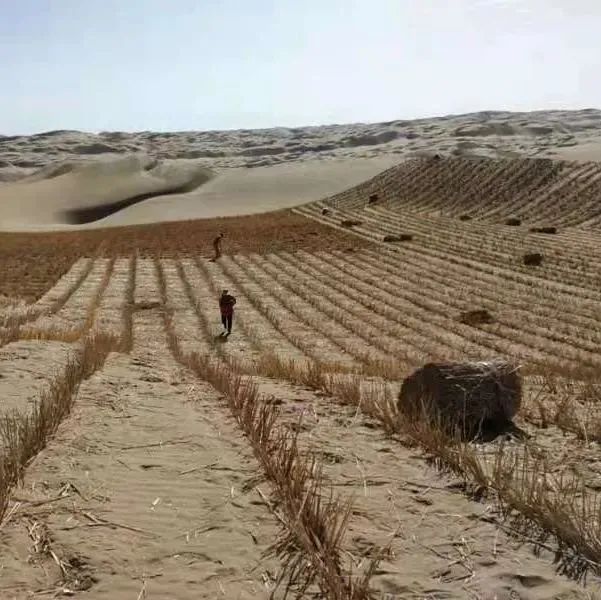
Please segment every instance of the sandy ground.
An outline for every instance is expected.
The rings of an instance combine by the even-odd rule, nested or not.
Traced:
[[[581,161],[601,159],[601,111],[590,110],[523,113],[486,112],[411,121],[255,130],[192,132],[102,132],[98,134],[59,130],[30,136],[0,137],[0,217],[0,230],[62,229],[135,224],[263,212],[303,204],[342,191],[409,157],[437,154],[444,156],[531,157],[550,157]]]
[[[109,267],[100,259],[79,287],[71,289],[79,273],[67,277],[53,297],[65,300],[54,309],[79,315],[77,325],[122,334],[132,326],[132,352],[110,354],[104,366],[81,385],[74,410],[28,468],[23,483],[13,490],[11,515],[0,528],[0,596],[14,600],[63,594],[94,599],[165,598],[267,598],[283,565],[261,556],[276,536],[279,524],[256,488],[269,498],[270,491],[259,464],[219,393],[178,364],[167,347],[158,276],[152,259],[116,261],[100,290],[98,277]],[[556,573],[551,540],[536,552],[509,534],[492,501],[478,501],[466,495],[460,481],[438,474],[419,449],[385,435],[381,427],[352,407],[339,406],[333,399],[284,381],[257,377],[258,390],[280,405],[279,425],[291,427],[305,414],[299,440],[303,452],[311,448],[322,458],[328,484],[345,497],[354,496],[353,513],[343,543],[343,552],[359,571],[369,559],[388,547],[370,583],[379,597],[416,599],[585,600],[600,589],[597,577],[589,577],[587,588]],[[378,356],[387,349],[396,355],[410,342],[426,351],[451,328],[452,318],[442,323],[436,313],[424,328],[418,305],[404,299],[418,287],[405,280],[402,305],[394,306],[379,285],[370,296],[400,314],[407,330],[404,336],[385,336],[375,311],[369,319],[361,316],[362,283],[371,277],[369,252],[347,255],[227,257],[224,261],[162,259],[167,309],[173,316],[173,330],[184,350],[249,361],[265,349],[301,361],[315,355],[324,359],[353,361],[362,348]],[[0,381],[6,376],[6,391],[16,387],[20,375],[40,377],[40,382],[13,390],[10,406],[27,412],[30,398],[64,365],[69,345],[50,341],[33,343],[7,343],[0,356]],[[591,473],[597,470],[596,449],[555,427],[532,428],[532,435],[557,451],[562,439],[560,456],[549,453],[560,470],[566,454],[585,453]],[[214,341],[220,329],[214,308],[214,292],[226,284],[239,299],[234,335],[223,343]],[[330,264],[339,271],[332,294],[343,284],[348,299],[333,311],[320,294],[320,275],[334,277]],[[406,259],[380,280],[396,285],[398,277],[408,277]],[[547,340],[547,349],[555,356],[566,356],[571,343]],[[585,283],[574,312],[582,319],[588,313]],[[129,293],[135,306],[147,305],[133,313],[130,325],[122,318]],[[31,327],[52,331],[47,317],[32,317]],[[555,309],[564,301],[549,278]],[[517,313],[511,327],[523,336],[521,319]],[[463,284],[458,280],[454,291],[444,295],[450,304]],[[508,335],[509,325],[494,331],[499,341]],[[81,318],[97,303],[92,324]],[[509,305],[518,295],[509,292],[503,302]],[[320,299],[317,307],[305,301],[310,295]],[[342,269],[360,263],[353,276]],[[125,289],[134,268],[134,289]],[[538,347],[528,331],[524,339]],[[486,255],[482,267],[495,263]],[[481,344],[491,337],[483,331]]]

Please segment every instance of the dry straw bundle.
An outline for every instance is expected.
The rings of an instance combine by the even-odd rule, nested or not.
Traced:
[[[475,309],[460,313],[459,318],[460,322],[464,323],[464,324],[473,326],[483,324],[489,324],[494,322],[494,319],[492,315],[488,310],[484,309]]]
[[[540,266],[543,261],[543,254],[534,252],[536,253],[528,253],[523,255],[523,264],[529,266]]]
[[[362,225],[362,221],[354,219],[345,219],[340,222],[340,226],[347,227],[353,227]]]
[[[557,228],[553,226],[546,226],[542,227],[534,227],[530,228],[530,232],[534,233],[551,234],[556,234],[557,232]]]
[[[387,234],[383,236],[382,241],[385,242],[396,242],[411,241],[413,238],[413,234],[402,233],[400,234]]]
[[[522,389],[520,377],[516,366],[502,359],[495,359],[489,361],[462,363],[428,363],[405,379],[400,391],[397,406],[401,415],[410,421],[423,420],[436,423],[445,429],[455,432],[459,429],[463,433],[472,434],[480,430],[483,424],[501,427],[509,422],[518,411],[521,405]]]

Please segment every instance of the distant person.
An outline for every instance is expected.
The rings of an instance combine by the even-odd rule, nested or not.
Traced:
[[[213,245],[215,253],[214,261],[221,257],[221,242],[225,234],[221,233],[213,240]]]
[[[236,298],[228,293],[228,290],[223,290],[219,302],[222,323],[225,330],[222,335],[227,334],[227,335],[231,334],[234,310],[234,306],[236,303]]]

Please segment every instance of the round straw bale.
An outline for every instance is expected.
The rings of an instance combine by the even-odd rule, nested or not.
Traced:
[[[522,391],[521,380],[516,366],[502,359],[495,359],[487,361],[462,363],[428,363],[405,379],[400,390],[397,405],[400,414],[409,421],[423,419],[431,424],[436,424],[450,432],[460,431],[471,434],[478,431],[484,423],[499,427],[509,423],[521,406]]]
[[[538,266],[542,264],[543,260],[543,255],[539,253],[528,253],[523,255],[523,264],[529,266]]]
[[[330,212],[331,211],[327,208],[322,208],[321,213],[323,215],[328,215]]]

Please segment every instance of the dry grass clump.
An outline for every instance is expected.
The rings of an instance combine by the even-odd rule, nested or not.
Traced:
[[[362,221],[354,219],[345,219],[340,222],[341,227],[351,228],[356,226],[360,226],[362,223]]]
[[[540,253],[527,253],[523,255],[522,261],[524,265],[529,266],[540,266],[543,261],[543,255]]]
[[[533,385],[536,391],[530,394],[527,403],[521,412],[523,418],[543,429],[553,425],[564,431],[572,433],[579,439],[586,443],[601,442],[601,384],[598,379],[588,380],[569,380],[549,370],[540,375],[533,378]]]
[[[511,218],[507,218],[504,222],[505,225],[510,226],[520,226],[522,222],[521,223],[521,219],[513,217],[509,217]]]
[[[468,221],[472,220],[473,217],[472,216],[467,214],[464,214],[459,216],[459,220],[462,221]]]
[[[12,487],[19,482],[29,461],[43,449],[62,421],[70,412],[74,403],[76,392],[81,382],[102,366],[107,356],[118,344],[118,340],[109,336],[98,335],[86,338],[83,342],[76,357],[67,363],[63,372],[54,379],[46,389],[42,391],[32,410],[26,413],[14,412],[4,415],[0,419],[0,444],[2,448],[2,455],[0,459],[0,523],[4,519]]]
[[[497,431],[507,425],[519,410],[522,398],[522,387],[520,377],[516,366],[498,358],[497,360],[465,363],[428,363],[405,379],[400,390],[397,407],[402,417],[410,421],[423,420],[430,423],[434,423],[450,434],[458,433],[463,437],[471,437],[486,427],[493,426]]]

